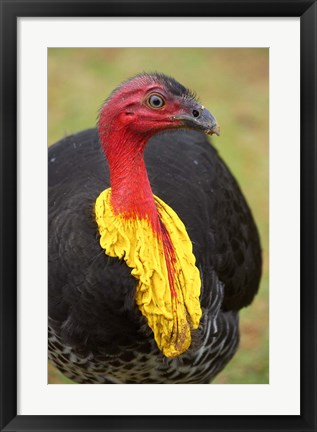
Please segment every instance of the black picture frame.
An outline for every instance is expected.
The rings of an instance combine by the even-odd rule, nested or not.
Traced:
[[[316,301],[316,184],[317,79],[317,2],[310,0],[248,0],[162,1],[112,1],[66,0],[62,2],[49,0],[34,1],[28,0],[0,0],[1,10],[1,98],[0,153],[1,169],[0,173],[1,189],[0,203],[1,217],[0,229],[1,333],[1,381],[0,386],[1,408],[0,431],[152,431],[186,430],[205,431],[317,431],[316,415],[317,397],[316,374],[317,370]],[[222,17],[300,17],[301,77],[301,188],[301,331],[301,413],[297,416],[105,416],[17,416],[17,213],[16,189],[17,183],[17,17],[49,17],[59,17],[125,16],[132,17],[179,16],[188,17],[207,16]],[[285,353],[285,362],[293,350],[289,346],[289,353]],[[287,153],[287,143],[285,143],[285,156]],[[294,120],[290,118],[290,127]]]

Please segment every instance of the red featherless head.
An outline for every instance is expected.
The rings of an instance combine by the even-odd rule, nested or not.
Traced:
[[[99,131],[102,143],[107,155],[110,143],[120,140],[126,142],[128,139],[130,147],[134,143],[140,150],[151,136],[162,131],[178,128],[187,128],[200,130],[208,134],[219,134],[219,128],[215,119],[202,105],[198,103],[193,93],[172,78],[162,74],[140,74],[122,84],[114,90],[101,109],[99,123]]]

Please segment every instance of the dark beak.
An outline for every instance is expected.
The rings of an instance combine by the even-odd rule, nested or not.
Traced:
[[[174,120],[180,120],[183,126],[192,129],[200,130],[206,134],[211,135],[216,134],[218,137],[220,134],[220,128],[216,120],[210,112],[205,108],[201,106],[196,106],[192,109],[190,114],[188,113],[181,114],[174,116]]]

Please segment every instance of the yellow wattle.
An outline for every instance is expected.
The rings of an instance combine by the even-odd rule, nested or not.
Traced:
[[[110,200],[111,188],[108,188],[100,194],[95,203],[95,213],[100,235],[100,244],[108,256],[124,259],[128,266],[132,269],[131,274],[139,281],[136,291],[136,302],[141,312],[147,319],[149,327],[152,329],[156,343],[166,357],[174,357],[180,355],[189,348],[191,341],[191,330],[198,327],[202,313],[199,300],[201,284],[199,271],[195,264],[195,258],[192,251],[192,245],[184,225],[178,216],[169,206],[156,196],[154,197],[159,216],[167,231],[175,250],[175,258],[173,263],[174,295],[170,285],[165,255],[161,236],[156,233],[147,219],[133,218],[114,213]]]

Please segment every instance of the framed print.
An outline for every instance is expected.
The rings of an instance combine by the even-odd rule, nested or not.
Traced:
[[[17,2],[1,0],[1,390],[1,431],[57,430],[269,430],[316,431],[316,352],[315,237],[316,91],[316,2],[295,0],[280,3],[261,1],[152,2],[114,1]],[[240,326],[241,331],[240,350],[219,375],[190,379],[194,367],[179,363],[167,381],[162,381],[153,370],[131,373],[131,361],[124,379],[115,374],[103,382],[90,361],[84,380],[79,379],[76,370],[65,363],[75,355],[62,346],[60,358],[55,350],[61,345],[58,332],[50,339],[52,360],[47,370],[47,302],[47,285],[51,280],[47,249],[50,242],[47,219],[48,194],[47,147],[67,136],[95,126],[97,111],[108,95],[112,94],[100,111],[100,116],[112,97],[117,97],[131,81],[112,92],[120,82],[135,75],[141,91],[149,79],[154,80],[156,90],[142,100],[142,108],[162,119],[168,97],[160,87],[184,89],[177,81],[198,92],[199,103],[190,92],[182,100],[191,106],[191,128],[198,126],[213,134],[212,143],[233,172],[250,206],[260,232],[263,262],[261,287],[255,301],[241,313]],[[219,305],[223,310],[234,309],[220,282],[217,286],[224,299]],[[166,346],[157,336],[155,350],[181,349],[179,343]],[[59,157],[52,146],[48,152],[51,165]],[[200,180],[200,160],[194,159],[191,174],[196,169]],[[166,257],[167,279],[171,285],[171,275]],[[130,104],[124,122],[133,115]],[[79,280],[77,268],[69,278]],[[70,146],[76,150],[80,136]],[[183,266],[176,274],[187,275]],[[100,383],[121,383],[117,386],[107,386]],[[149,319],[139,301],[140,312]],[[177,175],[171,190],[177,190]],[[181,259],[170,259],[174,267]],[[259,252],[254,248],[251,262]],[[186,320],[192,307],[188,302]],[[69,178],[72,163],[65,171]],[[172,235],[167,232],[164,245]],[[226,338],[219,344],[226,348]],[[60,312],[51,314],[57,320]],[[156,323],[151,328],[156,336]],[[77,363],[85,363],[84,356]],[[81,188],[88,190],[87,182]]]

